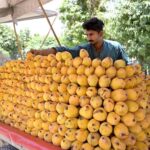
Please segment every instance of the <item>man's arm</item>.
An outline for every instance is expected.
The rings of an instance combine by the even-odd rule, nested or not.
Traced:
[[[57,54],[55,53],[60,52],[67,51],[71,53],[73,57],[77,57],[79,54],[79,52],[82,47],[83,46],[78,46],[71,48],[66,47],[62,46],[60,47],[53,47],[49,49],[41,50],[31,50],[30,52],[35,55],[41,55],[46,56],[50,54]]]
[[[33,50],[33,49],[28,52],[30,52],[35,55],[41,55],[46,56],[50,54],[56,54],[57,50],[56,52],[56,49],[52,48],[48,49],[40,50]]]

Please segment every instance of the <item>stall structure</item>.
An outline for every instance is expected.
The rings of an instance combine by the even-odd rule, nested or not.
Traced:
[[[34,19],[41,18],[45,17],[50,27],[50,29],[53,33],[56,40],[59,46],[61,46],[60,42],[54,30],[51,22],[50,21],[49,17],[57,16],[57,12],[50,10],[45,10],[43,6],[45,4],[51,1],[53,0],[50,0],[14,0],[0,0],[0,23],[6,23],[11,22],[13,23],[14,31],[16,38],[16,40],[18,48],[19,53],[21,58],[23,59],[22,51],[19,37],[17,33],[17,31],[16,26],[18,21],[29,20]],[[46,39],[45,37],[42,45]],[[46,36],[47,38],[47,35]]]
[[[61,150],[61,148],[53,145],[53,144],[46,142],[36,137],[30,135],[15,128],[11,127],[10,126],[3,123],[0,123],[0,139],[6,142],[19,149],[20,150]]]

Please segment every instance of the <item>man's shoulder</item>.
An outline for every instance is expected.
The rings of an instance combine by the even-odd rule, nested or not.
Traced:
[[[121,44],[119,42],[111,40],[104,40],[105,44],[109,46],[111,46],[116,48],[121,47]]]

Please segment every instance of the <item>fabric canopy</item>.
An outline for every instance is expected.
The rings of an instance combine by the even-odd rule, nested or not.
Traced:
[[[15,20],[17,21],[21,21],[34,19],[43,18],[44,17],[43,12],[40,8],[32,12],[25,14],[20,17]],[[11,15],[6,16],[8,17],[4,17],[0,18],[0,23],[5,23],[12,22],[12,18]],[[45,10],[48,17],[50,17],[57,16],[57,12],[50,10]]]
[[[16,30],[16,26],[17,21],[24,20],[34,19],[35,18],[46,17],[46,18],[51,29],[59,45],[61,46],[61,45],[55,32],[50,22],[48,17],[57,15],[57,13],[53,11],[48,10],[44,10],[43,5],[44,4],[49,2],[53,0],[0,0],[0,23],[13,22],[14,32],[15,30],[16,39],[18,47],[18,50],[22,58],[22,52],[20,43],[18,35]],[[40,6],[41,10],[37,8],[39,8]]]
[[[42,10],[41,12],[39,8],[38,10],[39,4],[38,0],[0,0],[0,22],[7,22],[15,20],[16,21],[18,19],[23,20],[24,18],[24,20],[28,18],[30,19],[36,17],[34,18],[42,17]],[[51,16],[56,15],[56,12],[52,11],[48,11],[48,16]],[[40,1],[44,4],[51,1],[52,0],[42,0]]]

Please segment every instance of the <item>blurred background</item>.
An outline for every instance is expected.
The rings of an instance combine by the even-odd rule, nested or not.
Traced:
[[[105,24],[105,29],[104,27],[105,34],[105,38],[107,39],[119,41],[125,48],[133,62],[138,62],[142,65],[145,72],[150,72],[150,4],[149,0],[81,0],[54,0],[44,5],[44,9],[49,9],[57,12],[58,16],[50,17],[50,19],[53,24],[54,29],[62,45],[72,47],[82,43],[86,42],[86,37],[82,28],[82,23],[86,20],[90,18],[95,16],[103,20]],[[17,27],[17,31],[19,35],[23,52],[24,54],[31,49],[41,49],[40,47],[45,36],[49,30],[49,26],[45,18],[41,19],[36,19],[25,21],[18,22]],[[13,29],[12,23],[8,23],[4,24],[0,24],[0,66],[6,61],[12,59],[16,59],[19,57],[16,44],[15,35]],[[42,47],[42,49],[49,48],[53,46],[57,46],[57,43],[51,31],[50,31],[49,35]]]

